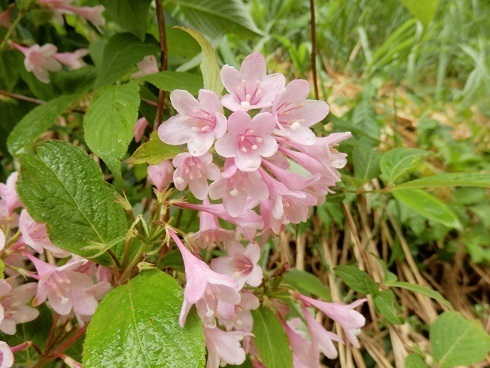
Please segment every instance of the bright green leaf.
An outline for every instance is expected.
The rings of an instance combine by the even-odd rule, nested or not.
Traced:
[[[183,300],[183,291],[176,281],[170,276],[158,270],[150,270],[138,275],[127,283],[112,290],[101,302],[88,327],[84,347],[83,366],[87,368],[119,367],[132,368],[146,367],[151,368],[167,367],[180,368],[204,368],[205,356],[204,335],[201,321],[194,311],[189,314],[184,328],[180,327],[178,320]]]
[[[396,300],[394,293],[390,290],[386,290],[380,292],[374,296],[373,300],[376,308],[383,317],[387,321],[394,324],[402,324],[403,322],[398,316],[397,314],[400,307]]]
[[[419,189],[405,189],[401,190],[393,191],[393,196],[399,201],[426,218],[452,228],[461,229],[461,225],[457,217],[445,203],[423,190]]]
[[[448,186],[477,187],[490,188],[490,174],[468,173],[446,173],[418,179],[402,183],[390,189],[395,190],[407,188],[441,187]]]
[[[296,269],[292,269],[291,271],[286,274],[284,278],[285,282],[296,288],[300,292],[307,295],[311,295],[312,294],[321,298],[327,301],[331,301],[331,296],[329,290],[325,286],[323,282],[314,275],[308,272]]]
[[[186,90],[193,95],[197,95],[199,89],[203,88],[203,81],[201,77],[193,74],[183,72],[163,71],[158,73],[152,74],[144,77],[144,79],[158,88],[162,90],[170,92],[176,89],[181,89]]]
[[[380,130],[376,120],[373,104],[367,99],[362,99],[354,108],[352,118],[352,125],[364,135],[372,139],[377,140],[379,139]]]
[[[56,121],[56,119],[72,105],[77,102],[80,97],[79,94],[59,97],[36,107],[27,114],[22,119],[13,129],[7,140],[7,145],[10,153],[15,156],[28,152],[33,146],[39,136],[51,128]]]
[[[253,333],[255,336],[255,343],[262,359],[267,368],[292,368],[293,364],[292,354],[289,345],[287,336],[278,317],[271,311],[264,307],[260,307],[252,312],[254,322],[253,327]]]
[[[131,69],[146,56],[157,53],[159,49],[155,40],[148,37],[145,42],[141,42],[137,37],[130,33],[118,33],[111,37],[105,46],[101,63],[97,69],[98,76],[95,85],[96,89],[102,86],[113,84],[115,82]]]
[[[458,366],[467,366],[481,361],[486,358],[490,348],[490,340],[488,335],[484,330],[479,322],[467,319],[457,312],[445,312],[431,325],[430,332],[430,342],[433,356],[435,361],[441,368]]]
[[[362,144],[354,147],[352,154],[352,158],[354,166],[354,171],[356,178],[361,179],[365,182],[369,181],[376,177],[380,174],[379,161],[380,161],[381,153],[377,151],[370,145]]]
[[[91,242],[107,244],[124,235],[127,227],[127,221],[123,208],[115,203],[116,193],[112,186],[103,180],[103,174],[97,164],[84,152],[78,148],[68,143],[57,141],[48,141],[37,147],[35,155],[22,155],[21,160],[21,168],[17,186],[19,195],[32,217],[38,222],[46,223],[50,239],[56,246],[87,258],[97,252],[81,250]],[[107,254],[94,259],[101,264],[110,265],[111,263]],[[122,252],[122,247],[120,243],[111,249],[119,259]]]
[[[130,158],[126,160],[127,163],[135,165],[138,164],[148,164],[155,165],[159,163],[164,160],[172,159],[179,153],[183,152],[180,146],[176,146],[170,145],[163,143],[158,137],[158,132],[153,132],[150,136],[150,140],[141,145],[137,149]]]
[[[99,90],[94,94],[84,119],[84,123],[85,140],[89,148],[96,154],[106,162],[116,176],[116,178],[120,178],[120,166],[119,162],[123,157],[133,137],[133,128],[138,116],[138,107],[140,102],[139,95],[139,86],[135,83],[127,83],[129,84],[109,86]]]
[[[342,265],[334,268],[334,271],[337,276],[340,277],[345,284],[354,290],[363,294],[375,294],[379,293],[379,288],[377,284],[371,279],[367,273],[361,270],[357,267],[352,265]]]
[[[206,38],[201,34],[192,29],[184,27],[176,27],[188,33],[198,42],[202,49],[203,57],[200,67],[202,72],[203,77],[204,89],[210,90],[214,92],[219,96],[223,88],[223,86],[221,82],[220,73],[221,68],[219,66],[218,61],[215,50]]]
[[[423,160],[429,156],[430,152],[421,149],[401,148],[395,148],[383,154],[380,161],[380,167],[384,178],[389,186],[396,182],[396,180],[403,175],[412,171],[417,168]]]
[[[427,366],[424,361],[419,355],[412,353],[407,356],[405,360],[405,368],[427,368]]]
[[[102,3],[105,7],[106,11],[112,19],[126,31],[130,32],[136,36],[142,41],[144,41],[147,23],[148,11],[151,0],[140,0],[136,1],[132,0],[102,0]]]
[[[449,301],[448,301],[438,292],[423,286],[416,284],[412,284],[407,282],[399,281],[394,280],[396,281],[392,282],[387,282],[386,285],[392,287],[397,287],[412,291],[421,294],[425,295],[438,301],[442,304],[451,309],[452,307]]]
[[[434,16],[439,0],[400,0],[403,5],[409,10],[412,15],[416,17],[426,26],[430,23]]]

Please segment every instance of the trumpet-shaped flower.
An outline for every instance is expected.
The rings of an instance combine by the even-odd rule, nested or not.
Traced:
[[[132,74],[132,78],[138,78],[159,72],[157,61],[155,56],[154,55],[150,55],[143,58],[139,63],[138,61],[137,66],[139,70],[138,72]]]
[[[232,111],[236,111],[240,110],[244,111],[271,106],[277,93],[285,86],[285,79],[283,75],[279,73],[270,75],[266,75],[266,65],[265,58],[259,53],[253,53],[246,57],[242,62],[240,72],[233,67],[226,65],[222,68],[220,75],[224,86],[229,93],[222,98],[221,103],[226,107]]]
[[[133,128],[133,131],[134,139],[136,143],[140,142],[143,136],[146,129],[149,125],[148,122],[145,117],[141,117],[143,118],[138,119],[135,124]]]
[[[241,331],[230,331],[226,332],[218,328],[208,328],[204,327],[205,341],[208,352],[208,356],[206,368],[217,368],[228,364],[233,365],[239,365],[243,363],[246,357],[245,352],[241,346],[239,341],[243,340],[245,333]]]
[[[79,49],[74,52],[59,53],[53,54],[53,58],[63,64],[74,70],[79,69],[86,65],[82,58],[90,53],[88,49]]]
[[[165,160],[156,165],[149,165],[147,169],[149,181],[155,186],[157,191],[160,192],[169,184],[172,182],[173,172],[173,166],[169,160]]]
[[[211,91],[200,89],[197,101],[189,92],[182,90],[175,90],[171,93],[170,98],[173,106],[179,114],[172,117],[159,126],[158,133],[160,140],[168,144],[174,145],[187,144],[189,151],[192,156],[201,156],[208,152],[213,144],[215,138],[220,138],[226,131],[226,118],[221,112],[220,102],[218,96]]]
[[[220,302],[226,305],[234,305],[240,303],[240,295],[238,291],[238,284],[236,280],[228,275],[220,274],[211,270],[207,264],[195,256],[186,248],[178,237],[170,228],[168,231],[178,247],[182,255],[184,263],[187,283],[184,292],[184,300],[179,318],[179,325],[183,327],[188,314],[193,304],[196,304],[197,311],[205,326],[212,328],[216,326],[216,314]],[[233,307],[230,312],[233,313]]]
[[[0,182],[0,197],[9,215],[13,213],[15,209],[22,206],[22,202],[20,200],[15,187],[18,177],[18,172],[13,172],[15,173],[10,174],[5,184]]]
[[[269,157],[275,154],[278,148],[277,142],[271,135],[275,126],[275,118],[269,113],[261,113],[252,118],[246,112],[240,111],[236,111],[229,117],[228,124],[228,133],[219,139],[216,143],[215,147],[218,154],[227,158],[234,158],[235,164],[240,171],[249,172],[257,170],[261,166],[262,157]]]
[[[49,71],[60,71],[62,67],[60,63],[53,57],[57,50],[57,46],[50,44],[46,44],[42,46],[36,45],[38,44],[29,47],[25,47],[15,43],[16,42],[10,42],[11,45],[24,54],[24,64],[27,71],[33,72],[37,79],[44,83],[50,83]]]
[[[0,341],[0,368],[11,368],[14,362],[14,356],[11,349],[6,342],[2,341]]]
[[[224,229],[220,226],[218,218],[215,214],[204,211],[199,212],[200,222],[199,231],[192,235],[191,239],[198,241],[198,245],[203,249],[219,241],[224,241],[229,239],[232,237],[233,231]],[[204,206],[210,205],[209,199],[206,197],[203,201]]]

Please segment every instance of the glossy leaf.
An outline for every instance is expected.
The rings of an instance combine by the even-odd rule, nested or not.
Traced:
[[[136,36],[130,33],[118,33],[111,37],[105,46],[101,63],[97,69],[98,76],[95,85],[96,89],[100,87],[112,84],[133,68],[146,56],[154,54],[159,51],[158,45],[155,40],[148,36],[145,42],[140,41]]]
[[[401,190],[393,191],[393,196],[399,201],[426,218],[452,228],[461,229],[461,225],[457,217],[446,204],[432,195],[420,189],[405,189]]]
[[[342,265],[334,268],[334,271],[337,276],[340,277],[345,284],[354,290],[363,294],[377,294],[379,291],[379,287],[370,277],[366,272],[361,270],[357,267],[352,265]]]
[[[459,366],[468,366],[472,364],[477,363],[484,359],[490,351],[490,340],[488,335],[484,330],[479,322],[467,319],[457,312],[445,312],[431,325],[430,332],[430,343],[434,359],[440,368]]]
[[[112,186],[103,180],[103,174],[97,164],[84,152],[78,148],[68,143],[57,141],[48,141],[37,147],[35,155],[25,155],[21,157],[21,168],[17,188],[20,197],[31,215],[36,221],[46,223],[51,242],[61,248],[86,258],[96,253],[96,251],[81,250],[91,242],[107,244],[124,235],[127,225],[125,214],[123,208],[114,202],[116,193]],[[102,264],[108,265],[112,264],[108,255],[105,254],[94,260]],[[122,247],[120,243],[111,249],[118,258],[122,252]]]
[[[331,301],[331,295],[329,291],[326,287],[323,282],[314,275],[308,272],[301,270],[293,269],[284,276],[284,281],[294,287],[300,292],[307,295],[314,295],[319,297],[327,301]]]
[[[438,292],[434,290],[428,288],[421,285],[400,281],[396,281],[392,282],[387,282],[386,285],[392,287],[397,287],[412,291],[421,294],[425,295],[438,301],[442,304],[451,309],[452,309],[452,305]]]
[[[144,77],[144,79],[158,88],[162,90],[170,92],[176,89],[182,89],[186,90],[192,94],[197,96],[199,89],[203,88],[203,81],[201,77],[193,74],[183,72],[163,71],[158,73],[152,74]]]
[[[173,159],[175,156],[183,151],[180,146],[176,146],[170,145],[163,143],[158,137],[158,132],[153,132],[150,136],[150,140],[141,145],[137,149],[130,158],[126,160],[127,163],[135,165],[138,164],[148,164],[155,165],[166,159]]]
[[[133,368],[148,367],[199,368],[205,365],[205,356],[204,335],[201,322],[194,310],[189,314],[184,329],[179,326],[178,319],[183,300],[183,290],[172,277],[158,270],[145,271],[125,284],[113,289],[101,302],[88,327],[84,347],[83,367],[88,368],[118,367]]]
[[[25,115],[19,123],[14,127],[7,140],[8,151],[14,156],[29,152],[32,148],[39,136],[51,128],[55,123],[57,118],[61,115],[73,104],[81,97],[78,95],[71,95],[67,96],[62,96],[47,102],[38,106]]]
[[[439,0],[400,0],[403,5],[409,10],[412,15],[419,19],[426,27],[433,18],[435,14]]]
[[[448,186],[477,187],[490,188],[490,174],[468,173],[446,173],[418,179],[402,183],[390,189],[393,190],[397,190],[407,188],[441,187]]]
[[[151,0],[140,0],[136,1],[132,0],[102,0],[102,3],[105,7],[106,11],[113,20],[126,31],[130,32],[136,36],[142,41],[144,41],[147,24],[148,11]]]
[[[392,185],[394,183],[403,175],[414,170],[424,159],[430,155],[430,152],[421,149],[401,148],[396,148],[385,153],[384,153],[380,160],[380,169],[388,185]]]
[[[362,144],[353,148],[352,158],[354,166],[354,171],[356,178],[360,179],[366,182],[371,180],[376,177],[380,174],[379,161],[380,161],[381,153],[375,150],[371,145]]]
[[[293,364],[292,354],[289,345],[287,336],[278,317],[271,311],[264,307],[260,307],[256,310],[252,311],[254,321],[253,328],[253,333],[255,336],[255,343],[266,368],[292,368]]]
[[[91,150],[106,162],[116,176],[120,177],[120,161],[123,157],[133,137],[133,128],[138,116],[138,109],[140,101],[139,94],[139,86],[135,83],[127,83],[129,84],[111,86],[101,89],[94,94],[84,119],[84,123],[85,141]]]
[[[223,88],[221,81],[220,74],[221,69],[219,66],[217,57],[216,52],[210,43],[206,39],[203,35],[196,31],[192,29],[184,27],[177,27],[180,29],[188,33],[198,42],[201,47],[203,56],[200,66],[202,72],[203,78],[204,89],[210,90],[214,92],[219,96]]]

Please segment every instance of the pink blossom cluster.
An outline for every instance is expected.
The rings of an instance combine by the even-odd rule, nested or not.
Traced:
[[[37,223],[27,212],[19,198],[15,188],[18,172],[13,172],[5,183],[0,183],[0,259],[6,268],[0,279],[0,331],[9,335],[15,335],[18,324],[35,320],[39,314],[37,306],[45,303],[63,319],[77,318],[78,323],[83,326],[95,312],[99,302],[111,288],[111,273],[108,269],[58,248],[50,241],[45,224]],[[9,348],[0,341],[0,355],[4,362],[13,362]],[[64,265],[57,267],[57,260],[64,257]],[[8,367],[12,365],[1,365],[1,367]],[[30,279],[29,283],[24,281]]]
[[[312,206],[320,205],[340,177],[338,170],[346,164],[346,154],[338,152],[335,148],[340,142],[350,137],[350,133],[337,133],[318,138],[310,128],[325,118],[329,111],[328,105],[323,101],[307,99],[311,89],[307,80],[295,80],[287,85],[283,74],[267,74],[265,57],[255,52],[244,59],[240,71],[226,64],[221,70],[221,80],[228,93],[221,98],[214,92],[202,89],[196,98],[185,90],[174,90],[169,97],[177,114],[162,123],[158,130],[159,137],[164,143],[172,145],[186,145],[187,151],[177,155],[171,162],[167,160],[148,167],[148,177],[158,195],[172,183],[179,192],[188,189],[200,203],[173,202],[179,208],[197,210],[200,214],[200,229],[186,239],[192,245],[199,245],[190,251],[172,229],[168,231],[182,254],[187,282],[179,321],[182,327],[193,304],[204,325],[208,355],[208,368],[226,364],[242,364],[247,352],[253,357],[256,352],[253,340],[253,321],[251,310],[259,308],[260,302],[254,292],[263,282],[263,272],[258,263],[260,258],[260,246],[271,234],[279,234],[289,224],[297,224],[307,220]],[[343,342],[341,338],[325,329],[310,313],[308,308],[315,307],[340,324],[352,344],[359,347],[356,335],[365,322],[364,317],[352,309],[365,301],[361,300],[349,305],[322,302],[294,292],[295,299],[301,304],[310,338],[300,334],[286,322],[287,311],[281,313],[294,355],[295,367],[318,367],[320,352],[331,359],[338,355],[332,341]],[[198,250],[220,244],[226,253],[212,260],[209,265],[202,260]],[[140,140],[145,123],[142,119],[134,129]],[[220,219],[236,226],[234,231],[221,228]],[[257,358],[254,362],[258,368],[260,364]],[[223,107],[230,111],[225,115]]]

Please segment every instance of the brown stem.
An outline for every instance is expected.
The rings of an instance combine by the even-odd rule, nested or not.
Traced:
[[[311,56],[311,62],[313,78],[314,91],[315,95],[315,99],[319,99],[319,95],[317,78],[316,61],[316,57],[317,53],[316,48],[316,38],[315,15],[315,7],[314,0],[310,0],[310,12],[311,38],[312,45]]]
[[[87,328],[88,324],[86,324],[77,331],[62,344],[53,351],[52,355],[55,355],[60,354],[65,350],[77,340],[84,334]]]
[[[46,103],[46,101],[29,97],[27,96],[17,94],[2,90],[0,90],[0,94],[13,99],[29,103],[40,105]],[[75,109],[70,110],[81,114],[85,114],[85,110]]]
[[[166,35],[164,15],[162,3],[162,0],[156,0],[156,8],[157,20],[159,29],[160,43],[160,52],[161,70],[163,71],[167,70],[167,50]],[[166,92],[162,90],[159,91],[157,110],[154,125],[154,130],[156,130],[162,121],[165,101],[166,97]]]

